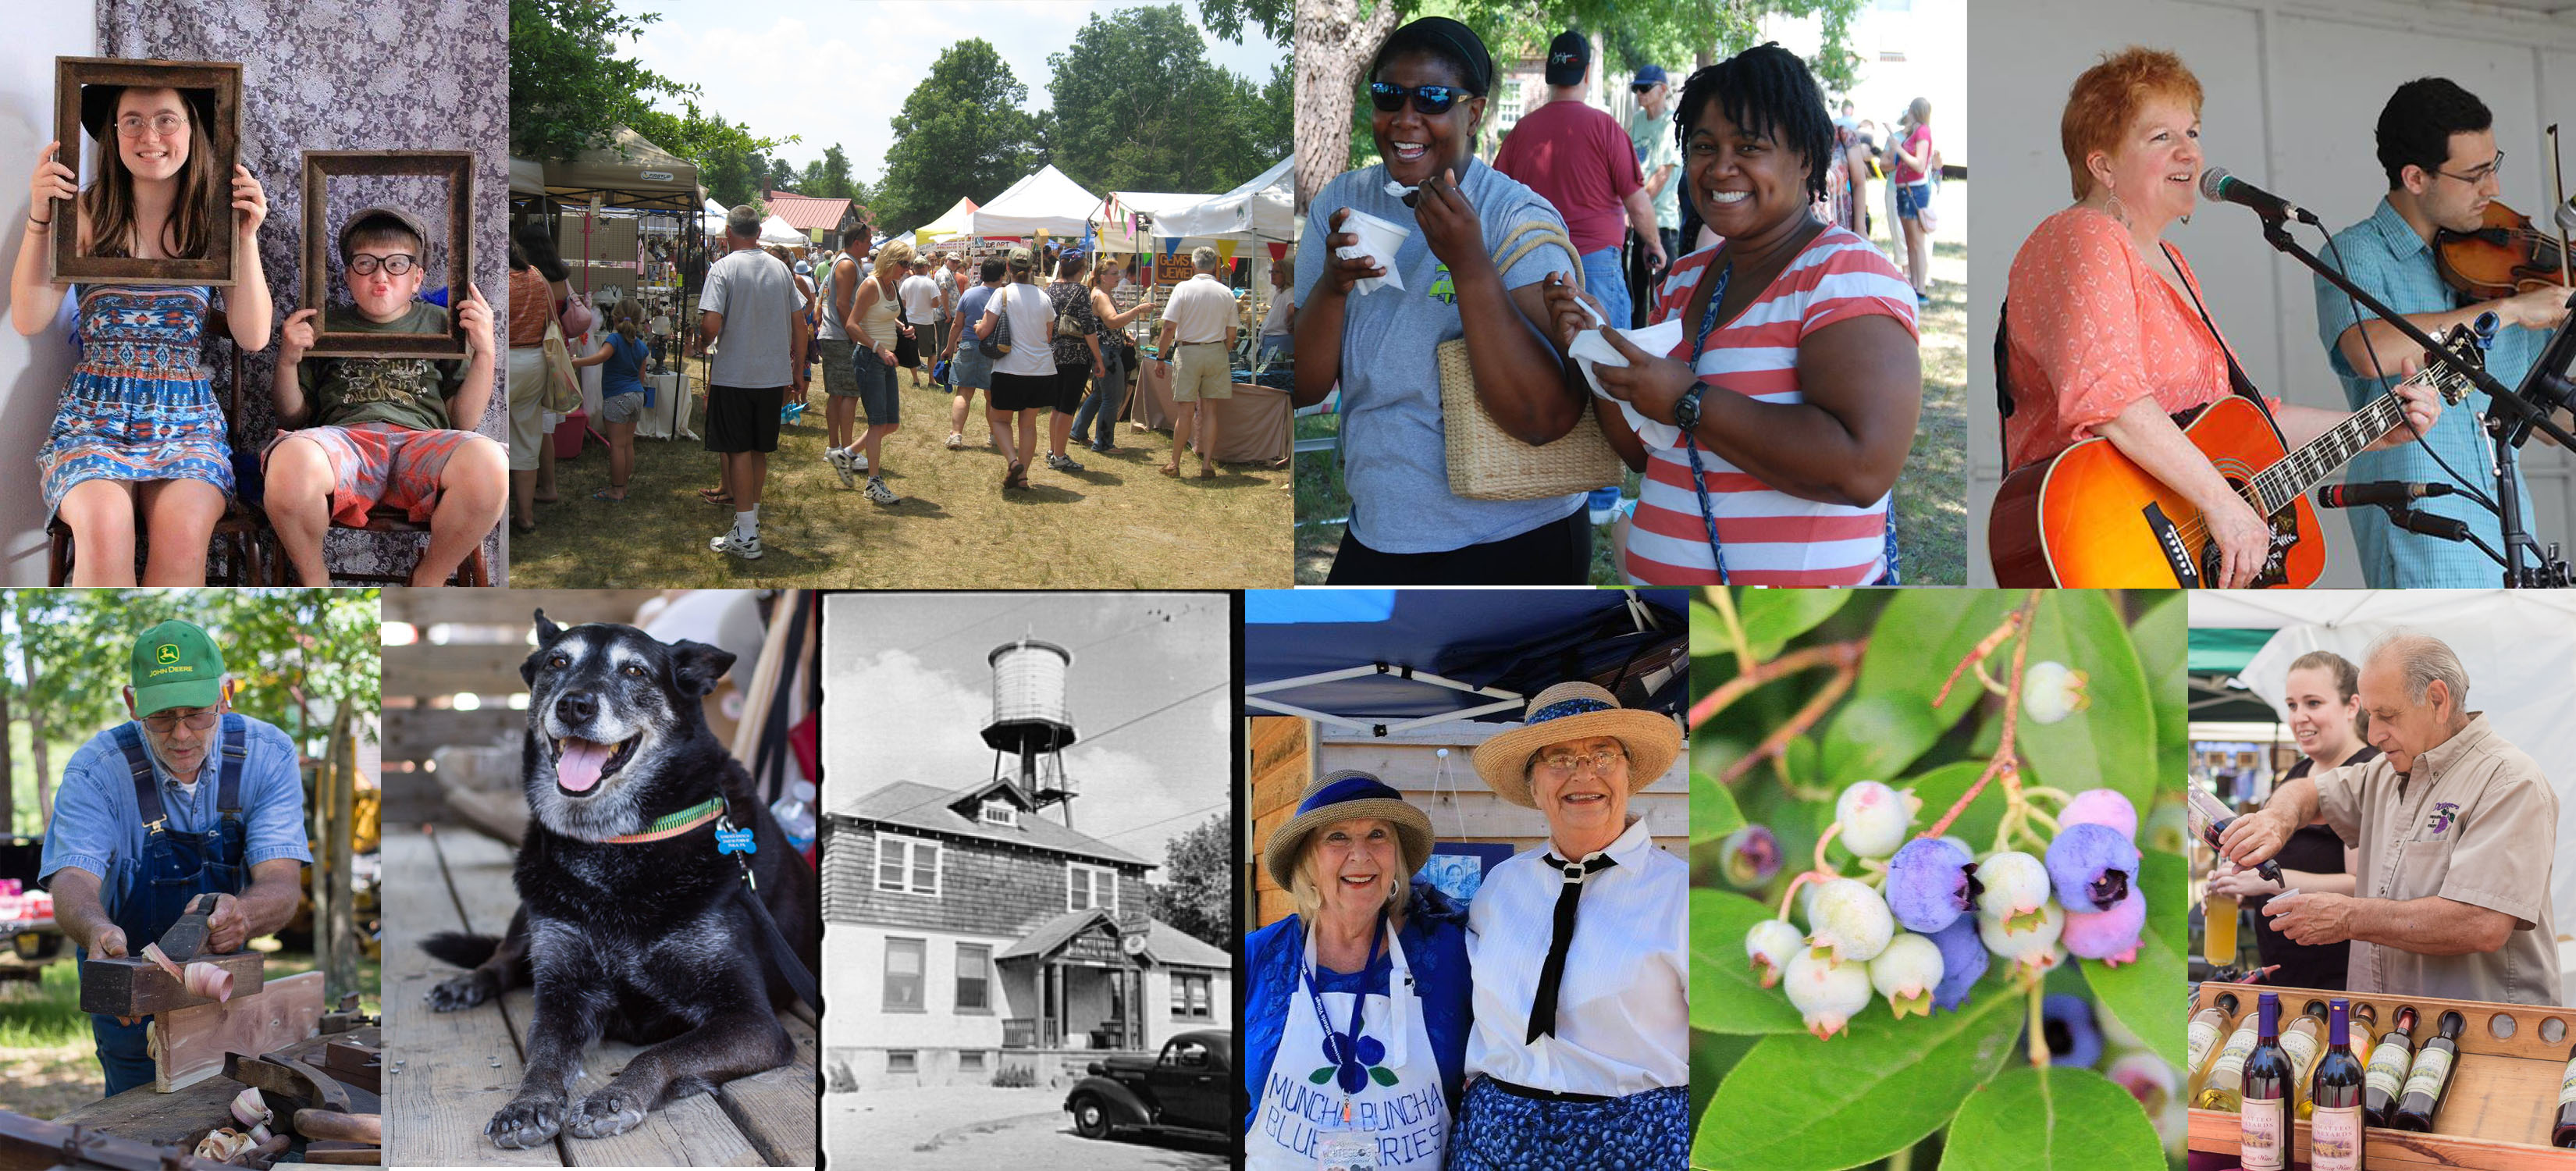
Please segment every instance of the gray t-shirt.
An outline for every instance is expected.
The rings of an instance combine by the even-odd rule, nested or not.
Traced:
[[[724,315],[708,378],[712,385],[741,388],[785,387],[794,379],[791,360],[792,319],[807,303],[789,268],[759,249],[741,249],[724,256],[709,268],[699,308]]]
[[[1384,192],[1385,168],[1377,165],[1332,178],[1313,201],[1299,241],[1295,303],[1308,306],[1329,261],[1330,217],[1344,206],[1414,229],[1398,250],[1392,270],[1405,286],[1348,295],[1342,345],[1340,438],[1354,535],[1371,549],[1391,553],[1443,552],[1504,539],[1562,519],[1583,505],[1583,493],[1525,501],[1470,501],[1449,492],[1436,346],[1464,334],[1448,270],[1430,250],[1410,208]],[[1542,196],[1479,161],[1470,163],[1460,185],[1479,217],[1489,258],[1515,227],[1535,218],[1564,231],[1563,219]],[[1548,272],[1581,272],[1579,260],[1554,243],[1532,249],[1502,275],[1507,290],[1540,282]]]
[[[838,261],[836,260],[818,273],[818,285],[815,297],[821,308],[816,327],[816,338],[847,343],[849,339],[845,327],[834,306],[837,284]],[[857,279],[865,279],[862,272]]]

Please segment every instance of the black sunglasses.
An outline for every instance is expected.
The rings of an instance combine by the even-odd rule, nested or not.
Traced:
[[[1427,116],[1437,116],[1447,113],[1459,99],[1476,96],[1462,87],[1442,85],[1427,85],[1406,87],[1384,82],[1371,82],[1370,89],[1373,106],[1380,112],[1394,113],[1401,109],[1408,95],[1412,96],[1415,110]]]

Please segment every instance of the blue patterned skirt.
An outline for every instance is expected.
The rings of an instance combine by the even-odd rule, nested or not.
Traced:
[[[225,417],[198,355],[208,297],[203,289],[97,286],[80,289],[79,332],[82,358],[71,377],[38,458],[42,490],[49,508],[56,508],[75,485],[95,478],[132,482],[199,479],[230,495],[235,485]]]
[[[1522,1097],[1498,1088],[1491,1079],[1479,1076],[1467,1090],[1450,1144],[1450,1171],[1679,1171],[1686,1166],[1690,1141],[1687,1087],[1667,1087],[1597,1102],[1567,1102]]]

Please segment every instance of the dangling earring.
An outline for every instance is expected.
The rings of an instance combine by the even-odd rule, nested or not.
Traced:
[[[2133,224],[2115,189],[2106,184],[2108,195],[2106,201],[2106,211],[2125,227]]]

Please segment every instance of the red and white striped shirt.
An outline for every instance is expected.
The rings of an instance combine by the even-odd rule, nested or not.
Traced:
[[[1827,226],[1741,314],[1712,332],[1695,368],[1712,392],[1723,390],[1771,403],[1799,403],[1798,346],[1808,334],[1841,321],[1868,315],[1892,316],[1917,336],[1916,301],[1906,277],[1871,243],[1841,226]],[[1803,587],[1853,586],[1878,582],[1886,573],[1885,542],[1889,497],[1860,508],[1806,500],[1779,492],[1703,447],[1699,454],[1729,578],[1734,584]],[[1643,586],[1715,584],[1718,579],[1685,450],[1649,444],[1648,463],[1626,548],[1625,575]],[[1679,259],[1658,288],[1655,322],[1685,315],[1691,291],[1719,250],[1713,247]],[[1691,321],[1670,357],[1689,361]]]

